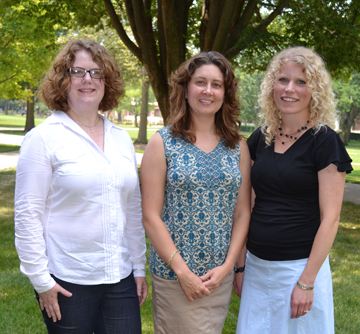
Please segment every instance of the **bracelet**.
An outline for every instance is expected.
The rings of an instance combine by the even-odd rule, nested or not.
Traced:
[[[172,254],[170,257],[169,261],[168,262],[168,268],[170,268],[171,261],[172,261],[176,253],[178,252],[180,252],[176,249]]]
[[[314,288],[314,286],[308,286],[301,284],[298,280],[297,282],[297,286],[304,290],[313,290]]]
[[[245,264],[243,267],[239,267],[235,269],[235,273],[243,273],[245,268]]]

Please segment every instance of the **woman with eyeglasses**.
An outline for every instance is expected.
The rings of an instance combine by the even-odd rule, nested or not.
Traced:
[[[118,105],[118,100],[124,93],[124,85],[116,64],[103,47],[91,41],[74,40],[68,43],[58,55],[40,88],[40,96],[53,112],[49,118],[26,135],[22,146],[17,169],[15,197],[15,241],[21,264],[21,272],[28,277],[34,288],[49,333],[141,333],[140,308],[146,298],[148,289],[145,277],[146,248],[144,232],[142,225],[141,202],[135,153],[131,139],[127,133],[98,114],[98,110],[109,111]]]

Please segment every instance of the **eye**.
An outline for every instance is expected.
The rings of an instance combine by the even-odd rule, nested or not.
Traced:
[[[204,81],[203,80],[199,80],[195,82],[197,83],[196,84],[200,85],[204,84]]]
[[[216,88],[221,88],[221,84],[217,83],[215,83],[212,85]]]
[[[298,80],[298,83],[302,85],[305,85],[307,83],[303,80]]]
[[[101,76],[101,70],[95,69],[90,71],[92,72],[91,73],[94,78],[100,78]]]
[[[73,68],[72,71],[74,74],[83,74],[84,72],[84,70],[80,68]]]
[[[279,78],[279,81],[282,82],[287,82],[287,79],[285,78]]]

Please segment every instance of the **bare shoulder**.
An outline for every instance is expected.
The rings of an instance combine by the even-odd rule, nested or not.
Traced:
[[[157,132],[152,136],[147,145],[143,156],[141,167],[141,172],[145,169],[154,168],[156,169],[156,167],[162,164],[165,164],[165,151],[162,137],[161,137],[160,133]]]
[[[240,150],[241,154],[243,154],[249,157],[250,156],[249,153],[249,149],[247,143],[244,139],[241,139],[240,142]]]
[[[163,140],[159,132],[157,132],[151,137],[146,147],[144,154],[144,158],[148,157],[146,156],[160,155],[160,156],[165,154],[164,145]]]

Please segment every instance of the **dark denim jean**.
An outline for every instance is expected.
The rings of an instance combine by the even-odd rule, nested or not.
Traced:
[[[72,293],[72,297],[68,298],[58,293],[58,300],[62,317],[60,321],[55,322],[47,316],[45,309],[42,313],[49,334],[141,334],[141,324],[139,304],[135,281],[132,273],[126,278],[115,284],[87,285],[79,285],[66,282],[59,279],[53,276],[56,282],[65,289]]]

